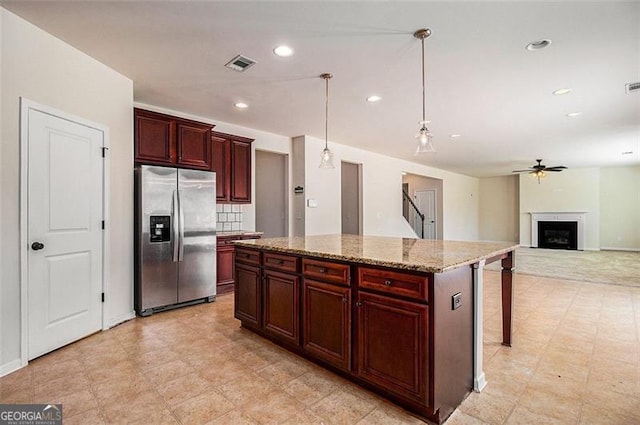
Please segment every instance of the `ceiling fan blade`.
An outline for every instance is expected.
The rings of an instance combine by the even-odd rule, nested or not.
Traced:
[[[529,172],[536,171],[531,169],[527,169],[525,170],[517,170],[511,171],[514,173]]]
[[[567,169],[567,167],[563,166],[555,166],[553,167],[549,167],[544,170],[547,171],[561,171],[565,169]]]
[[[546,171],[553,172],[560,172],[564,170],[560,169],[557,169],[553,168],[555,169],[546,169],[543,171],[548,172]]]

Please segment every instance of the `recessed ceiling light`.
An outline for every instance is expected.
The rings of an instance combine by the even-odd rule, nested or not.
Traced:
[[[569,112],[571,113],[567,113],[566,116],[571,118],[579,116],[583,113],[581,112]]]
[[[449,137],[453,139],[461,137],[461,135],[459,134],[450,134]]]
[[[376,95],[373,95],[366,98],[367,103],[368,102],[377,102],[381,100],[382,98],[380,96]]]
[[[560,88],[562,89],[558,89],[552,92],[553,95],[557,95],[557,96],[561,95],[565,95],[571,93],[572,91],[572,89],[568,88]]]
[[[234,104],[235,107],[240,109],[244,109],[248,108],[248,104],[241,102],[239,102]]]
[[[551,40],[547,39],[542,39],[540,40],[534,41],[528,44],[526,47],[527,50],[532,51],[539,50],[548,47],[552,42]]]
[[[294,50],[288,46],[284,45],[280,45],[273,49],[274,54],[275,54],[280,57],[288,57],[293,55],[294,54]]]
[[[633,151],[626,151],[621,153],[623,154],[621,155],[629,155],[633,154]]]

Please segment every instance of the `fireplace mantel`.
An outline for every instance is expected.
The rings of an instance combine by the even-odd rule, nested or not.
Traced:
[[[530,212],[531,218],[531,247],[538,248],[538,221],[566,221],[577,222],[578,231],[577,242],[577,250],[584,250],[585,242],[585,232],[586,212]]]

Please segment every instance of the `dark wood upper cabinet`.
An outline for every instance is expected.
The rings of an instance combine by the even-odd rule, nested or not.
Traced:
[[[173,164],[175,156],[175,122],[164,116],[143,110],[135,109],[135,149],[136,161],[157,163],[164,164]]]
[[[210,135],[213,125],[198,122],[135,108],[134,113],[134,119],[135,123],[134,134],[135,161],[139,163],[158,165],[170,165],[179,167],[212,171],[213,167],[213,159]]]
[[[251,170],[252,166],[251,155],[251,145],[253,139],[212,131],[212,137],[214,164],[213,169],[217,173],[216,177],[217,181],[217,203],[251,203]]]
[[[231,179],[230,192],[231,202],[238,203],[242,202],[247,203],[251,203],[251,142],[236,140],[231,140]]]
[[[228,202],[230,198],[229,193],[229,189],[228,174],[230,170],[230,158],[230,144],[226,138],[219,137],[215,135],[212,135],[213,159],[213,169],[216,173],[216,198],[218,203]]]
[[[211,127],[207,126],[195,125],[191,123],[177,121],[177,159],[176,163],[183,166],[193,168],[212,170],[213,161],[211,143]]]

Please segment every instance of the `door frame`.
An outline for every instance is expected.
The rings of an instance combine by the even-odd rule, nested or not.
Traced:
[[[20,134],[19,138],[20,146],[19,202],[20,240],[19,258],[20,282],[20,307],[21,311],[20,326],[21,337],[20,348],[20,359],[21,367],[28,365],[28,281],[27,277],[29,268],[28,257],[28,175],[29,168],[28,159],[28,147],[29,111],[34,110],[98,130],[103,133],[103,146],[108,153],[110,147],[109,128],[81,117],[20,97]],[[106,295],[108,291],[110,275],[108,265],[110,261],[109,243],[110,239],[109,201],[110,187],[110,155],[106,154],[103,161],[102,188],[102,214],[105,224],[105,228],[102,233],[102,292]],[[101,318],[102,330],[108,330],[106,315],[109,297],[105,297],[101,307]]]
[[[434,223],[434,236],[432,240],[438,240],[438,192],[437,188],[429,188],[427,189],[419,189],[414,191],[414,197],[417,202],[418,192],[434,192],[434,203],[433,207]],[[426,220],[426,214],[425,217]],[[424,221],[423,224],[424,227]]]

